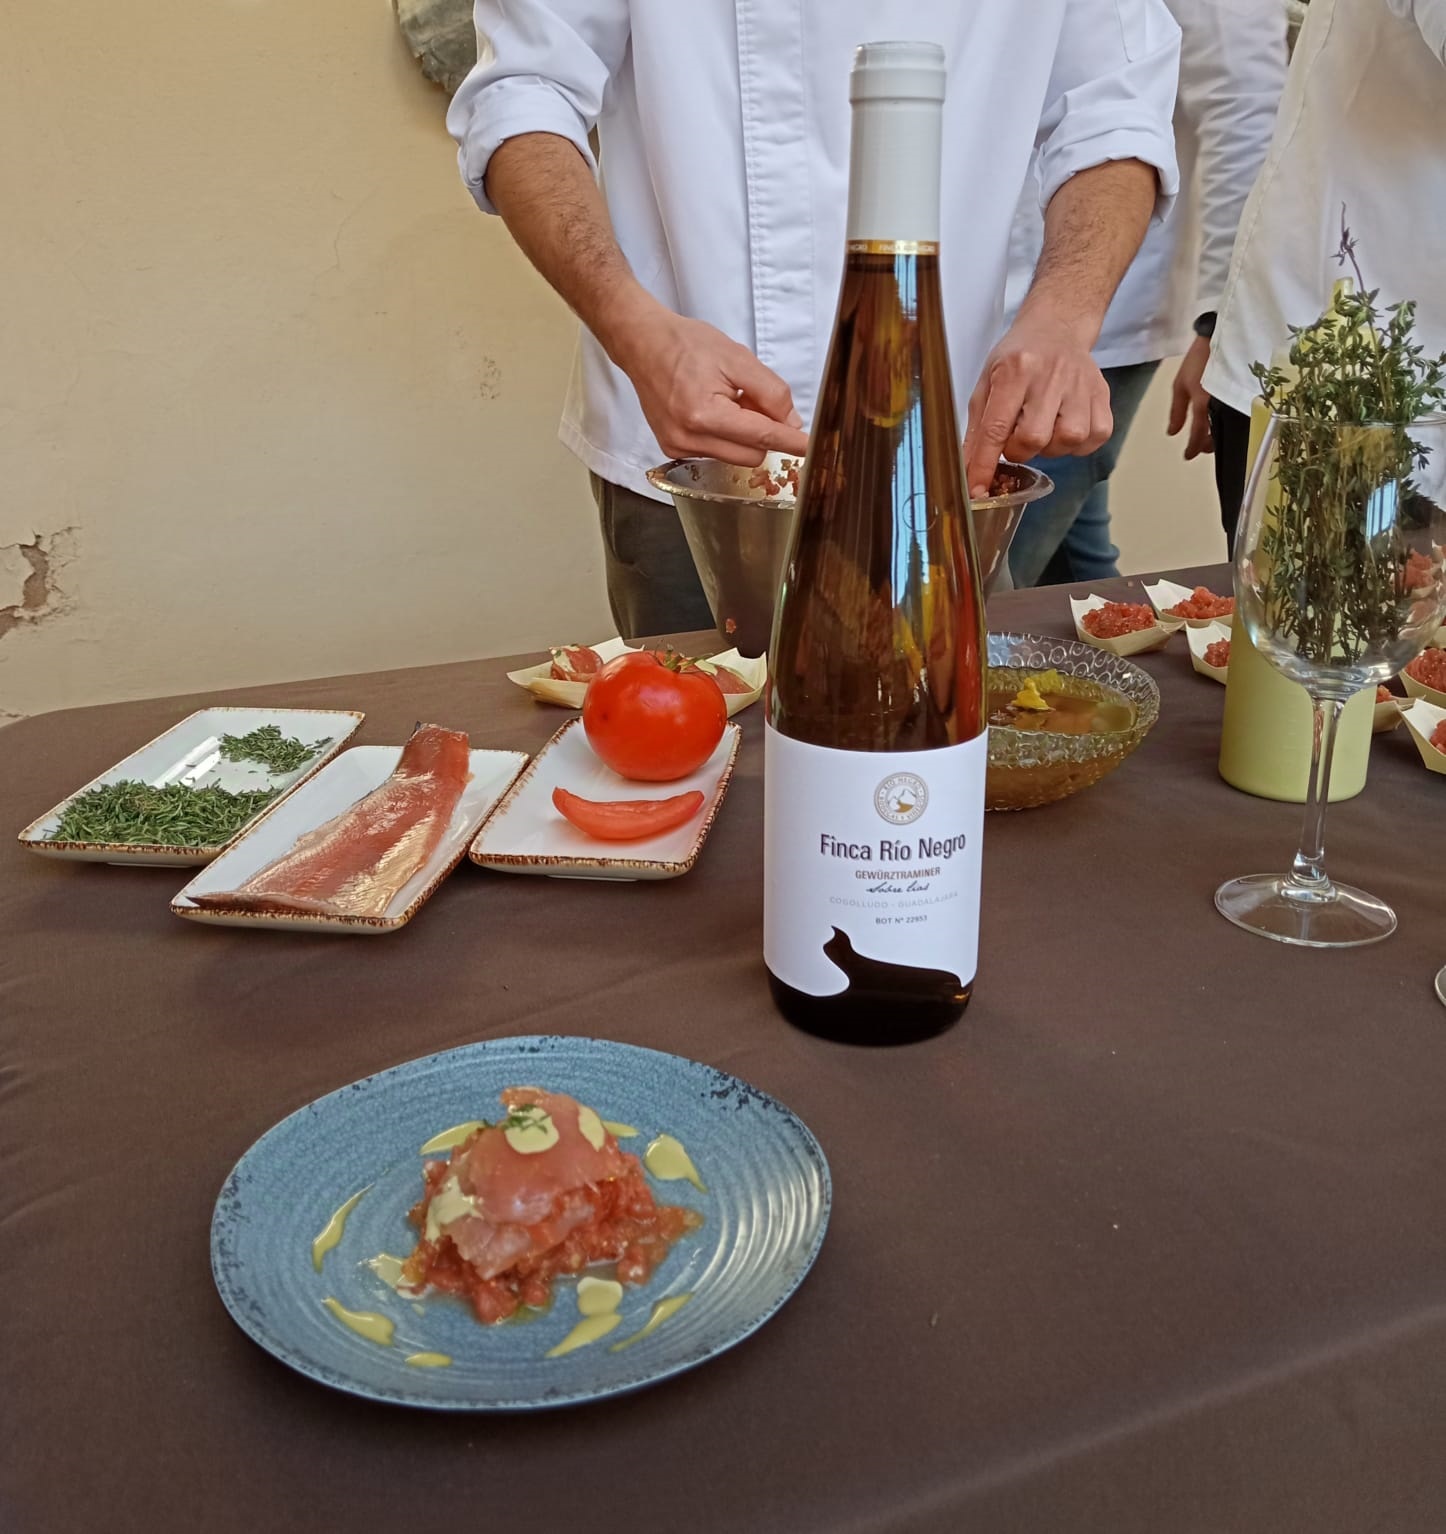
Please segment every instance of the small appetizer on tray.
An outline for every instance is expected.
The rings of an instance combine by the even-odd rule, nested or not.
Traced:
[[[461,858],[472,835],[527,759],[523,753],[471,751],[466,733],[420,724],[404,748],[354,747],[240,840],[176,897],[171,909],[188,919],[264,927],[353,932],[387,932],[405,925]]]
[[[665,649],[648,652],[615,636],[592,646],[568,645],[553,648],[549,661],[508,673],[508,678],[531,693],[537,700],[569,708],[581,708],[590,682],[607,663],[626,653],[651,653],[662,659],[674,653]],[[766,657],[745,658],[735,649],[694,660],[690,663],[714,676],[725,696],[730,717],[758,700],[766,680],[767,668]]]
[[[1178,628],[1181,624],[1204,625],[1233,615],[1235,607],[1234,597],[1220,595],[1199,584],[1192,589],[1170,581],[1162,580],[1145,586],[1145,591],[1156,611],[1160,622]]]
[[[193,713],[92,780],[19,833],[20,843],[40,855],[78,860],[180,866],[207,863],[271,807],[333,759],[365,717],[360,711],[216,707]]]
[[[1206,625],[1190,625],[1186,633],[1193,668],[1200,674],[1222,683],[1226,683],[1231,643],[1231,631],[1225,624],[1216,622]]]
[[[1400,724],[1406,710],[1412,707],[1415,699],[1400,696],[1392,692],[1385,686],[1379,686],[1376,691],[1373,718],[1373,733],[1383,733],[1393,730]]]
[[[1162,624],[1150,604],[1111,602],[1096,593],[1086,598],[1070,598],[1077,636],[1082,641],[1123,657],[1160,649],[1179,625]]]
[[[1402,714],[1423,763],[1433,773],[1446,775],[1446,708],[1421,698]]]
[[[1446,707],[1446,650],[1432,647],[1424,650],[1409,663],[1401,674],[1401,679],[1410,697],[1424,699],[1439,706]]]

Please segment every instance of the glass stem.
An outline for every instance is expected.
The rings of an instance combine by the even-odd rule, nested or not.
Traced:
[[[1291,872],[1281,892],[1287,896],[1315,903],[1333,898],[1334,890],[1324,870],[1324,818],[1327,805],[1337,727],[1343,706],[1343,699],[1312,695],[1313,715],[1312,754],[1302,834]]]

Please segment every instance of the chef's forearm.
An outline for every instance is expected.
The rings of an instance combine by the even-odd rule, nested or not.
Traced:
[[[1069,325],[1086,349],[1095,345],[1107,309],[1146,232],[1158,190],[1156,170],[1138,159],[1103,162],[1074,175],[1059,188],[1046,208],[1044,241],[1031,286],[1021,306],[1019,320],[1047,313],[1052,319]]]
[[[523,252],[596,337],[614,361],[622,365],[629,340],[658,305],[636,279],[616,239],[604,199],[583,156],[571,141],[550,133],[529,133],[506,140],[493,154],[487,168],[485,191]]]

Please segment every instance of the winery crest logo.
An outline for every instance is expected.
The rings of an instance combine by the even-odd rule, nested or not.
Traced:
[[[875,790],[874,805],[881,818],[893,825],[906,825],[915,821],[923,814],[928,802],[928,787],[921,778],[912,773],[900,772],[886,777]]]

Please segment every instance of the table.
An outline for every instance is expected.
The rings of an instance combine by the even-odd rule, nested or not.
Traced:
[[[674,885],[600,886],[485,874],[465,864],[400,936],[363,941],[198,928],[166,910],[184,872],[47,863],[6,842],[0,879],[0,1527],[12,1534],[147,1530],[403,1529],[414,1521],[527,1531],[1100,1531],[1160,1534],[1442,1530],[1446,1523],[1446,1021],[1429,984],[1446,955],[1437,790],[1402,731],[1376,742],[1367,792],[1329,815],[1330,864],[1395,904],[1402,928],[1387,944],[1346,954],[1293,951],[1231,929],[1210,906],[1223,877],[1287,865],[1298,811],[1234,793],[1214,773],[1222,688],[1193,673],[1180,637],[1142,662],[1162,684],[1161,723],[1118,774],[1076,800],[988,822],[980,985],[965,1022],[941,1039],[894,1051],[854,1051],[795,1033],[771,1009],[761,959],[761,721],[754,710],[728,802],[697,870]],[[317,1095],[391,1064],[477,1039],[528,1031],[603,1035],[707,1059],[779,1095],[810,1123],[832,1160],[836,1208],[820,1261],[794,1300],[755,1337],[711,1365],[630,1398],[533,1418],[444,1417],[360,1402],[299,1378],[251,1343],[222,1310],[207,1265],[210,1209],[227,1169],[270,1124]],[[492,660],[245,690],[223,700],[365,708],[361,742],[398,742],[420,716],[468,729],[477,745],[536,748],[566,716],[530,701]],[[0,823],[13,829],[211,695],[57,712],[0,730]],[[1001,596],[992,627],[1070,633],[1063,590]],[[1222,569],[1179,576],[1224,585]]]

